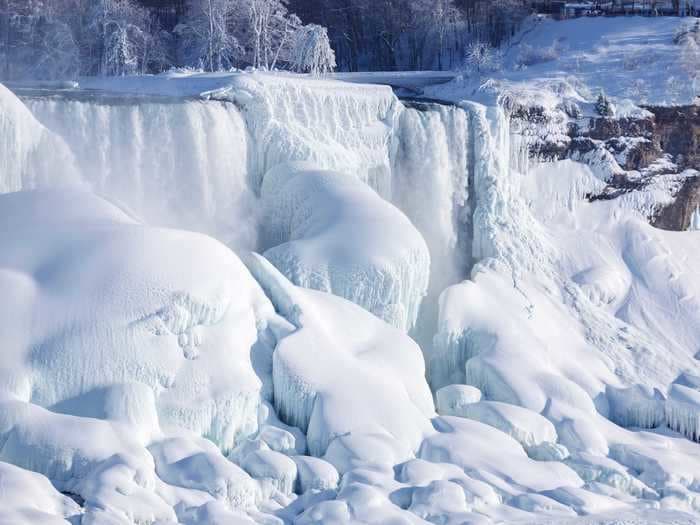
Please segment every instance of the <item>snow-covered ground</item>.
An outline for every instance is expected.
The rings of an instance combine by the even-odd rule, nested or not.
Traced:
[[[520,104],[552,106],[574,101],[590,112],[601,86],[623,114],[637,113],[644,100],[628,91],[637,78],[649,83],[654,103],[668,102],[668,77],[688,73],[673,59],[680,19],[606,18],[534,23],[505,54],[506,69],[480,91],[485,78],[452,79],[443,74],[385,74],[319,79],[283,74],[240,73],[81,80],[80,86],[13,86],[20,98],[0,85],[0,269],[0,523],[367,524],[562,523],[691,524],[700,518],[700,231],[665,232],[648,225],[648,208],[673,197],[666,185],[614,199],[588,201],[609,182],[594,161],[528,159],[527,143],[508,119],[514,93]],[[360,83],[384,82],[454,103],[401,102],[387,86]],[[523,50],[546,49],[557,43],[557,59],[521,68]],[[632,65],[631,57],[649,54],[664,74]],[[550,138],[561,129],[533,129]]]
[[[594,101],[600,92],[620,102],[627,101],[626,106],[645,105],[671,105],[692,103],[700,94],[700,83],[698,47],[685,41],[681,36],[685,31],[694,27],[698,19],[666,17],[651,19],[647,17],[631,16],[627,17],[589,17],[560,21],[537,17],[531,18],[524,28],[492,62],[493,71],[465,73],[446,85],[442,82],[424,89],[426,96],[458,100],[468,95],[471,100],[492,101],[494,92],[500,95],[507,94],[521,102],[527,99],[540,104],[569,97]]]

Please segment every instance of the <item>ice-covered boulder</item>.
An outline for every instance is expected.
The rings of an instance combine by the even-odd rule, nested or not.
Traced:
[[[448,385],[438,390],[436,394],[437,408],[438,412],[442,415],[450,415],[459,416],[465,406],[470,404],[477,403],[481,400],[481,391],[475,387],[467,385]]]
[[[4,462],[0,462],[0,478],[2,482],[2,489],[0,493],[0,522],[8,524],[27,525],[38,523],[49,525],[67,525],[71,521],[79,518],[81,512],[79,506],[70,498],[59,493],[45,477]]]
[[[242,463],[243,468],[255,479],[259,481],[262,485],[263,492],[268,498],[275,490],[287,495],[293,494],[297,477],[297,465],[294,460],[283,454],[270,450],[262,450],[249,454]]]
[[[583,482],[577,474],[563,463],[555,462],[539,462],[528,457],[520,444],[515,439],[491,426],[473,420],[455,417],[441,417],[433,421],[439,433],[427,438],[422,444],[418,457],[427,461],[439,463],[451,463],[460,467],[471,475],[481,479],[487,479],[502,490],[510,491],[514,487],[526,488],[535,492],[554,489],[562,486],[581,487]]]
[[[294,163],[277,166],[266,174],[262,186],[262,200],[265,212],[263,242],[267,249],[263,255],[297,286],[329,292],[354,302],[389,323],[406,331],[414,327],[420,305],[428,287],[430,258],[425,241],[408,219],[395,207],[382,199],[368,186],[349,174],[321,170],[308,163]]]
[[[333,465],[322,459],[306,456],[293,456],[292,459],[296,462],[298,474],[297,483],[297,493],[303,494],[310,490],[328,490],[337,488],[339,480],[339,474]]]
[[[238,466],[224,457],[213,443],[205,439],[179,436],[158,441],[149,447],[149,451],[153,457],[157,474],[162,481],[174,486],[206,492],[216,499],[225,502],[230,508],[249,509],[259,502],[262,496],[258,486],[250,476]]]
[[[606,390],[609,406],[609,416],[611,420],[620,425],[626,427],[655,428],[663,424],[665,420],[665,398],[659,390],[640,385],[636,385],[628,388],[617,388],[608,386]]]
[[[0,216],[4,217],[0,237],[0,288],[11,301],[0,301],[0,324],[4,352],[0,382],[1,393],[60,412],[80,416],[110,419],[131,424],[146,437],[158,432],[158,425],[181,426],[213,440],[224,449],[231,448],[239,438],[257,431],[257,417],[262,385],[251,364],[251,351],[273,308],[238,257],[219,242],[199,234],[146,227],[106,201],[87,192],[55,190],[0,195]]]
[[[540,414],[521,407],[500,402],[483,400],[472,403],[467,403],[453,409],[451,415],[472,419],[496,428],[509,435],[519,442],[532,459],[547,461],[555,460],[560,461],[568,457],[568,451],[561,445],[557,444],[557,433],[553,424]]]
[[[457,484],[450,481],[433,481],[429,485],[415,489],[412,495],[412,499],[409,510],[421,518],[432,523],[448,524],[464,522],[465,518],[464,514],[468,511],[465,495],[461,487]]]

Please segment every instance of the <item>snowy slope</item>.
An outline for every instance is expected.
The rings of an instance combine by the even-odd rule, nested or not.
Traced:
[[[577,97],[593,101],[601,91],[618,101],[629,100],[631,104],[659,105],[690,104],[700,93],[700,80],[697,69],[697,47],[684,47],[675,39],[683,30],[693,27],[697,19],[668,17],[653,18],[633,16],[629,17],[587,17],[558,21],[545,18],[531,18],[522,30],[503,51],[499,71],[473,75],[466,74],[450,83],[426,88],[424,93],[430,97],[455,99],[467,94],[471,100],[482,98],[495,87],[497,92],[510,92],[522,102],[524,97],[530,100],[540,102],[550,97],[557,99],[575,92]],[[487,80],[491,85],[484,90],[482,86]]]

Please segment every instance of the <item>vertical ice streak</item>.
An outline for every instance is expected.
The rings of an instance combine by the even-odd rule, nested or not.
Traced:
[[[33,98],[25,98],[25,103],[37,119],[65,140],[75,155],[80,172],[94,191],[116,201],[150,224],[200,231],[214,236],[235,248],[253,249],[256,241],[255,198],[248,184],[248,136],[245,122],[236,107],[230,103],[188,100],[132,99],[87,99]]]

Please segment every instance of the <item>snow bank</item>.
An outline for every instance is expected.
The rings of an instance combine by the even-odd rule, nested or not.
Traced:
[[[550,462],[538,462],[528,458],[520,444],[508,435],[482,423],[467,419],[451,417],[441,417],[436,422],[437,433],[424,441],[418,455],[422,459],[432,462],[450,463],[458,466],[474,477],[486,481],[501,491],[511,495],[516,495],[524,490],[538,492],[563,486],[578,487],[583,484],[578,475],[562,463]]]
[[[15,523],[19,525],[37,523],[44,523],[48,525],[60,524],[65,525],[69,523],[68,519],[74,519],[79,518],[80,510],[77,504],[70,498],[61,494],[42,476],[22,469],[7,463],[0,462],[0,478],[2,482],[2,490],[0,494],[0,505],[2,509],[2,516],[0,520],[5,523]]]
[[[692,104],[697,93],[697,63],[693,61],[693,49],[675,38],[685,26],[693,24],[695,18],[624,16],[600,16],[557,20],[545,17],[533,18],[503,51],[503,68],[488,78],[478,74],[468,78],[459,77],[447,84],[428,87],[425,91],[426,96],[447,100],[463,99],[467,93],[472,100],[493,104],[497,101],[485,86],[499,84],[496,96],[500,94],[517,98],[519,102],[536,106],[548,97],[576,99],[593,103],[601,91],[618,103],[619,116],[641,115],[640,105],[677,105]],[[548,55],[547,60],[523,61],[523,52],[526,48],[536,55]]]
[[[262,188],[265,222],[263,238],[268,249],[263,254],[297,286],[329,292],[352,301],[397,327],[407,331],[415,325],[421,301],[426,292],[429,276],[430,256],[421,236],[401,212],[377,196],[370,188],[351,176],[316,169],[310,164],[280,165],[266,174]]]

